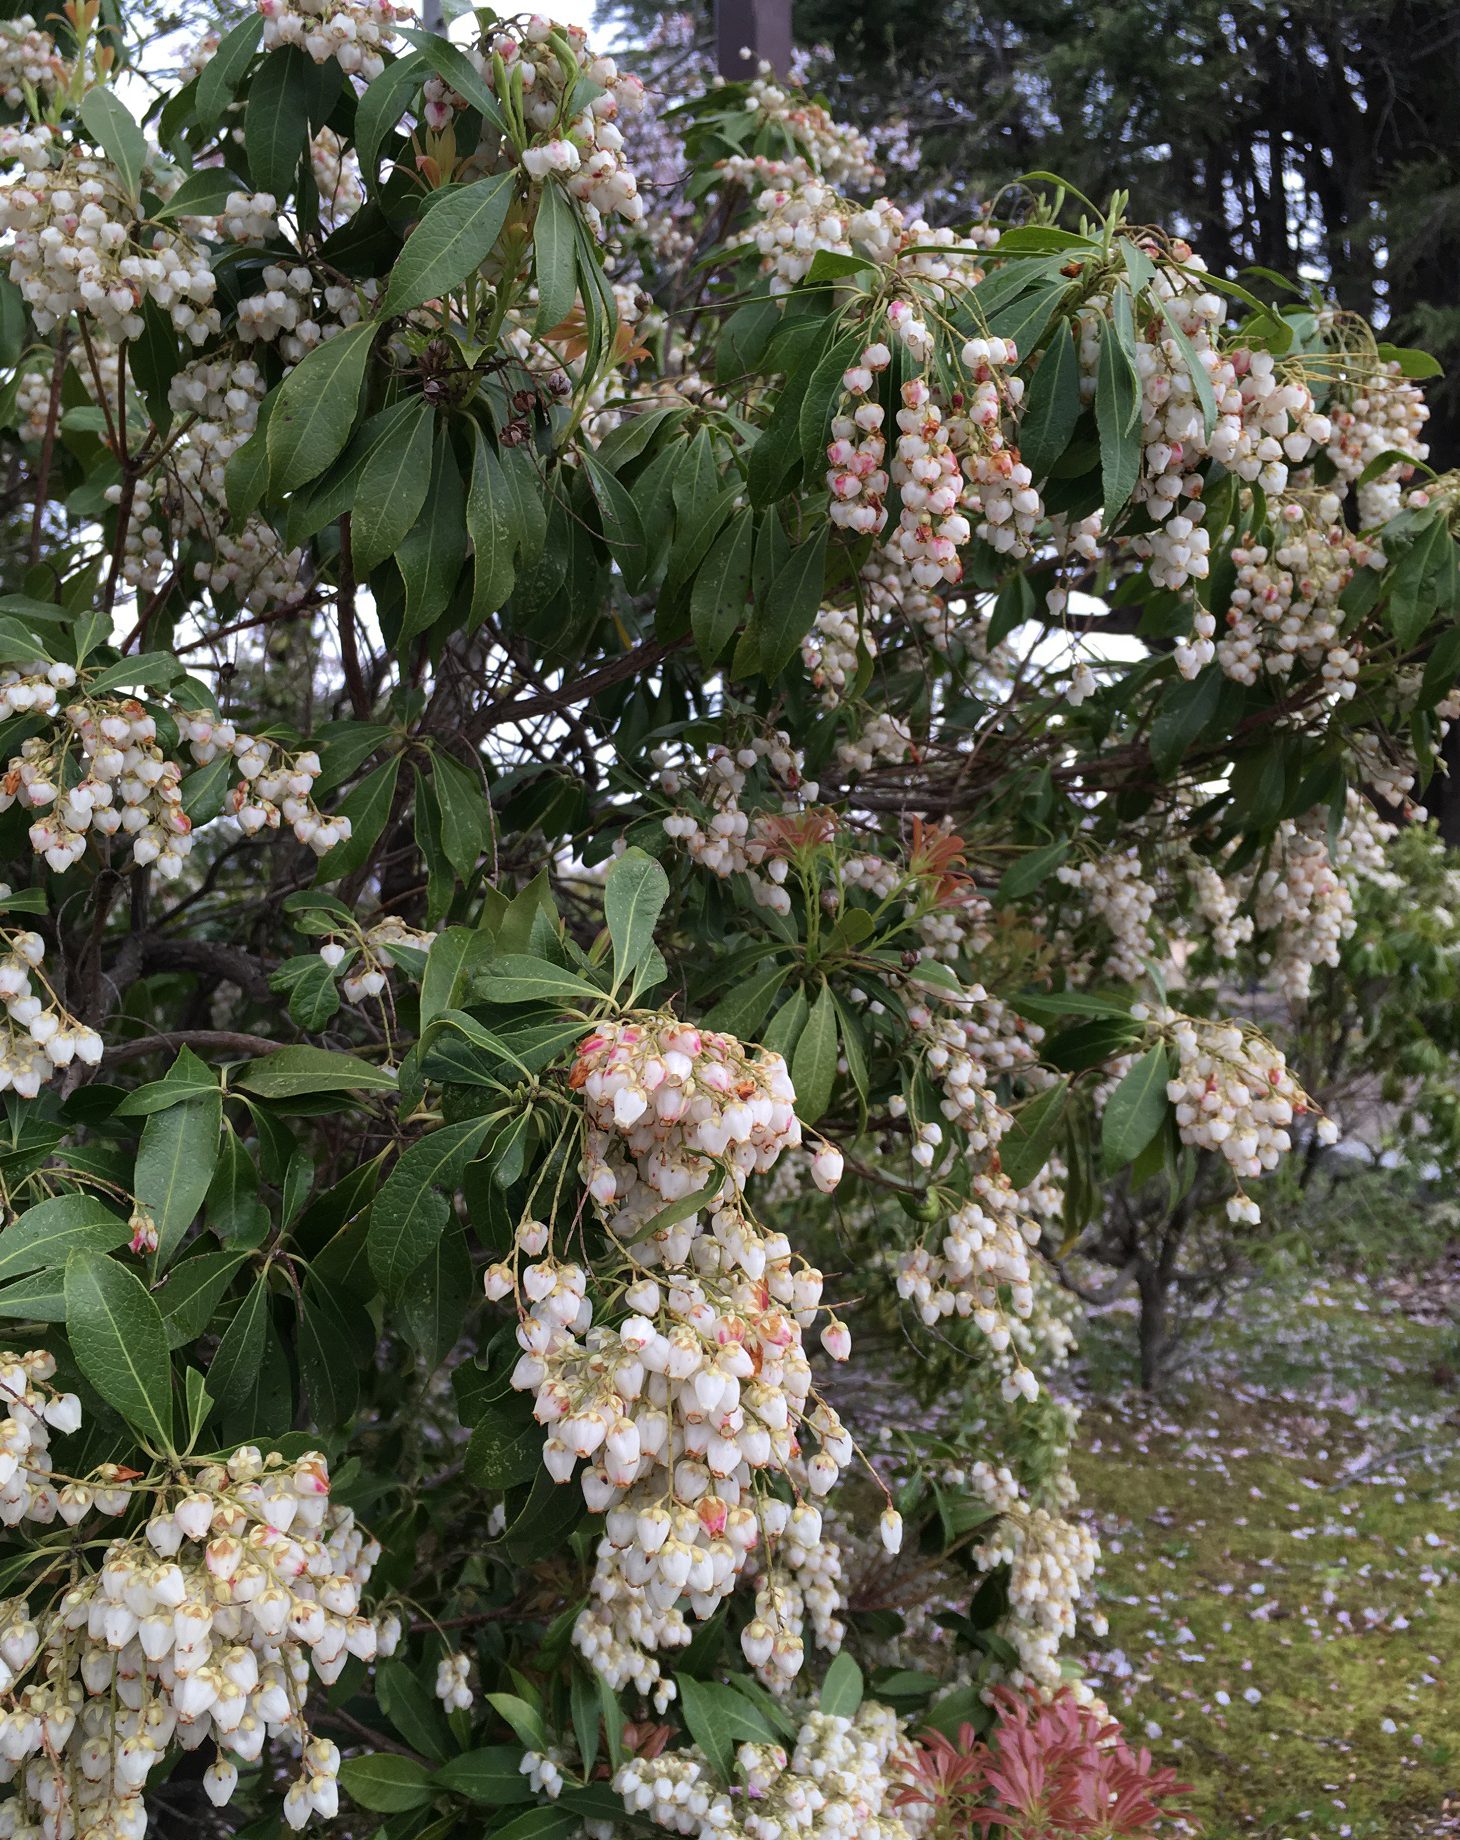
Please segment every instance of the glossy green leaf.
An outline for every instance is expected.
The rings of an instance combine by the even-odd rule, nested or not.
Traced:
[[[431,485],[434,414],[422,397],[412,397],[402,404],[390,427],[390,438],[378,444],[366,458],[355,489],[351,518],[352,553],[357,575],[364,576],[386,558],[394,554],[416,523]]]
[[[268,421],[266,438],[270,488],[279,496],[320,475],[343,449],[356,420],[366,365],[377,327],[375,322],[366,320],[343,330],[311,351],[281,384]]]
[[[516,193],[516,168],[475,182],[447,195],[429,209],[408,238],[391,272],[381,310],[384,316],[400,315],[459,286],[482,265],[495,247]]]
[[[1147,1147],[1168,1116],[1170,1110],[1166,1090],[1169,1073],[1169,1058],[1165,1043],[1157,1043],[1135,1062],[1105,1103],[1101,1125],[1102,1152],[1106,1170],[1112,1172],[1133,1161]]]
[[[75,1250],[67,1258],[64,1283],[68,1340],[83,1373],[102,1398],[122,1415],[143,1440],[160,1453],[172,1446],[173,1412],[168,1344],[161,1312],[141,1279],[114,1259],[95,1251]]]

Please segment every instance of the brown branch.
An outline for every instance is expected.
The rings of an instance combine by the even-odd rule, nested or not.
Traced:
[[[36,492],[30,534],[29,563],[34,567],[40,560],[43,512],[48,493],[60,410],[60,402],[65,363],[65,336],[62,330],[57,336],[45,430],[37,474]]]
[[[276,1051],[288,1044],[249,1033],[213,1030],[178,1030],[145,1036],[106,1047],[106,1057],[109,1062],[136,1059],[152,1053],[188,1048],[213,1050],[223,1053],[252,1057]]]
[[[371,710],[371,700],[361,667],[355,625],[355,600],[356,586],[352,550],[352,516],[347,512],[339,519],[340,563],[337,614],[342,664],[353,711],[357,720],[368,720]]]

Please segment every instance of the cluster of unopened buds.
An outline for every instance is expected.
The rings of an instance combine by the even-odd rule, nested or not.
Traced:
[[[775,913],[789,914],[791,898],[784,885],[788,874],[787,860],[777,849],[777,817],[772,814],[747,812],[741,803],[750,773],[763,764],[782,791],[781,816],[793,816],[818,797],[819,785],[802,778],[803,757],[779,731],[734,750],[716,744],[709,752],[699,790],[707,811],[702,817],[680,807],[663,820],[666,835],[683,844],[693,860],[722,879],[744,874],[753,900]],[[673,798],[685,791],[685,769],[672,764],[668,748],[655,751],[661,789]]]
[[[155,592],[176,565],[177,553],[193,544],[192,579],[257,610],[282,604],[296,594],[305,552],[286,550],[270,523],[254,514],[232,530],[226,501],[225,474],[228,461],[253,432],[266,386],[258,365],[235,355],[228,359],[197,359],[180,371],[169,386],[169,403],[181,427],[159,467],[135,482],[124,548],[124,579],[144,592]],[[107,488],[108,502],[120,503],[121,486]]]
[[[1352,882],[1383,879],[1388,871],[1383,849],[1396,828],[1379,818],[1367,801],[1351,791],[1342,825],[1330,845],[1328,811],[1325,806],[1294,820],[1283,820],[1252,890],[1253,924],[1264,945],[1271,977],[1286,998],[1300,1000],[1308,996],[1315,967],[1338,965],[1341,943],[1353,933],[1355,922]]]
[[[395,915],[385,915],[360,931],[353,945],[349,940],[329,939],[319,949],[319,956],[332,973],[343,973],[340,990],[347,1001],[356,1004],[381,995],[387,986],[389,971],[403,961],[428,952],[436,933],[412,927]]]
[[[1133,981],[1141,976],[1152,949],[1150,926],[1156,908],[1157,893],[1146,877],[1138,850],[1134,848],[1059,867],[1057,881],[1083,895],[1091,916],[1102,924],[1109,937],[1102,965],[1106,976],[1123,981]]]
[[[645,106],[642,80],[618,67],[613,58],[590,52],[583,29],[532,14],[520,28],[497,32],[467,53],[491,89],[506,84],[520,100],[529,142],[520,152],[521,167],[534,185],[557,177],[579,202],[594,234],[602,238],[611,219],[634,225],[643,219],[646,207],[627,157],[620,119],[638,115]],[[437,77],[425,84],[426,124],[439,133],[468,102]],[[574,94],[584,82],[597,90],[572,113]]]
[[[384,70],[383,52],[396,38],[396,20],[411,16],[406,8],[398,8],[389,0],[257,0],[257,10],[264,19],[263,43],[266,50],[283,45],[299,46],[318,65],[334,60],[347,76],[359,76],[371,82]]]
[[[27,133],[0,129],[0,161],[12,169],[0,183],[0,233],[7,235],[9,274],[28,304],[37,330],[46,333],[73,313],[83,314],[115,343],[144,336],[143,304],[148,298],[165,313],[174,328],[199,346],[217,331],[221,320],[212,303],[217,283],[205,253],[175,230],[154,230],[144,244],[135,234],[135,213],[119,175],[106,159],[72,151],[64,154],[53,130],[41,126]]]
[[[808,1840],[910,1840],[923,1826],[904,1819],[898,1804],[904,1784],[906,1730],[890,1707],[866,1699],[851,1718],[810,1711],[800,1726],[792,1752],[775,1743],[742,1743],[736,1750],[736,1786],[718,1787],[697,1749],[630,1758],[614,1773],[613,1786],[628,1812],[670,1832],[703,1840],[789,1840],[800,1834]]]
[[[246,1446],[163,1491],[141,1533],[111,1542],[97,1569],[78,1574],[41,1610],[16,1597],[0,1609],[0,1647],[7,1673],[0,1768],[14,1785],[15,1831],[144,1834],[144,1787],[173,1746],[189,1752],[211,1741],[217,1753],[202,1778],[207,1795],[219,1807],[231,1800],[242,1765],[256,1764],[268,1739],[288,1738],[300,1756],[300,1770],[284,1798],[284,1819],[298,1829],[313,1812],[328,1820],[337,1812],[339,1752],[331,1742],[311,1736],[302,1713],[312,1671],[325,1685],[337,1679],[351,1655],[368,1662],[394,1648],[400,1625],[362,1616],[359,1595],[380,1550],[355,1527],[351,1512],[330,1506],[327,1460],[315,1451],[291,1463]],[[106,1479],[98,1490],[75,1483],[76,1507],[126,1505],[135,1487]]]
[[[69,1014],[46,983],[40,968],[44,959],[44,942],[39,934],[0,928],[0,999],[6,1012],[0,1027],[0,1091],[13,1091],[19,1098],[36,1098],[42,1084],[75,1060],[92,1067],[99,1065],[104,1048],[101,1036]]]
[[[352,834],[350,819],[342,813],[326,819],[313,801],[313,787],[322,770],[319,756],[310,749],[291,754],[265,739],[238,732],[233,724],[202,713],[182,720],[179,724],[190,741],[195,760],[204,765],[225,750],[233,756],[241,780],[228,797],[225,808],[249,837],[287,823],[298,840],[320,857]]]
[[[983,1572],[1007,1566],[1009,1609],[995,1629],[1018,1653],[1018,1663],[1011,1675],[1012,1682],[1053,1693],[1064,1681],[1058,1655],[1059,1645],[1075,1634],[1079,1602],[1100,1558],[1099,1542],[1088,1528],[1041,1507],[1008,1506],[993,1533],[973,1550],[973,1560]]]
[[[469,1656],[462,1652],[452,1651],[443,1656],[438,1664],[434,1691],[437,1698],[448,1712],[469,1710],[474,1702],[474,1695],[470,1682],[471,1665]]]
[[[28,738],[0,782],[0,810],[15,804],[46,813],[30,826],[31,847],[60,873],[82,858],[91,832],[108,838],[122,832],[131,842],[133,859],[140,867],[153,866],[164,879],[176,879],[191,848],[191,821],[182,808],[181,767],[158,747],[156,718],[136,699],[90,699],[83,696],[65,705],[63,713],[70,735]],[[42,714],[55,711],[55,690],[73,688],[77,673],[68,665],[43,666],[6,686],[11,700],[30,689],[35,697],[32,707]],[[72,737],[78,744],[84,771],[72,780],[66,772]]]
[[[1287,1067],[1283,1053],[1254,1030],[1231,1023],[1184,1016],[1166,1006],[1136,1004],[1131,1013],[1167,1038],[1175,1058],[1175,1072],[1166,1087],[1182,1142],[1221,1154],[1235,1175],[1239,1189],[1226,1206],[1231,1220],[1256,1224],[1261,1212],[1240,1185],[1275,1168],[1293,1144],[1289,1128],[1297,1117],[1314,1110],[1312,1102]],[[1330,1145],[1337,1140],[1337,1126],[1320,1114],[1313,1125],[1318,1142]]]
[[[515,1257],[485,1274],[488,1297],[517,1296],[520,1313],[514,1387],[535,1393],[535,1417],[550,1428],[543,1461],[556,1480],[567,1483],[584,1460],[581,1483],[589,1509],[607,1516],[590,1604],[577,1621],[574,1640],[595,1668],[616,1684],[642,1679],[666,1699],[672,1692],[644,1651],[684,1641],[681,1597],[700,1619],[712,1614],[756,1553],[812,1510],[778,1492],[821,1498],[853,1456],[853,1444],[830,1405],[814,1395],[803,1336],[822,1316],[822,1273],[795,1261],[784,1234],[762,1232],[745,1209],[745,1178],[801,1139],[789,1080],[779,1056],[664,1018],[603,1024],[582,1043],[569,1080],[587,1110],[583,1175],[612,1235],[630,1238],[618,1323],[595,1323],[585,1270],[552,1256],[547,1224],[527,1218],[517,1229]],[[746,1627],[745,1652],[770,1686],[783,1691],[802,1664],[801,1635],[754,1620]],[[851,1351],[847,1328],[833,1314],[823,1321],[821,1344],[836,1361]],[[827,1190],[841,1177],[841,1153],[826,1145],[812,1162],[814,1179]],[[704,1207],[655,1231],[652,1214],[702,1191]]]
[[[604,1023],[580,1044],[569,1084],[583,1095],[586,1117],[584,1177],[589,1193],[605,1212],[611,1230],[627,1238],[644,1190],[649,1208],[676,1202],[702,1188],[721,1164],[738,1188],[751,1172],[769,1170],[784,1149],[799,1145],[802,1131],[794,1110],[794,1091],[782,1056],[763,1049],[747,1050],[733,1037],[697,1028],[667,1017]]]
[[[64,79],[64,68],[55,42],[48,33],[38,28],[35,19],[27,13],[0,22],[0,98],[8,108],[19,110],[27,105],[26,86],[42,97]]]
[[[0,1488],[0,1522],[11,1528],[26,1518],[43,1524],[53,1521],[59,1515],[74,1524],[50,1471],[49,1435],[52,1430],[64,1435],[79,1429],[82,1411],[76,1395],[55,1390],[50,1384],[56,1372],[56,1359],[47,1351],[0,1352]],[[15,1664],[8,1649],[0,1641],[0,1696],[13,1686]],[[128,1500],[124,1491],[118,1506],[110,1489],[106,1490],[108,1511],[120,1512]],[[7,1620],[0,1612],[0,1633]],[[0,976],[4,975],[4,962],[0,960]]]
[[[1294,497],[1268,506],[1273,533],[1270,543],[1245,542],[1230,551],[1237,573],[1225,617],[1227,630],[1215,645],[1215,654],[1225,676],[1254,685],[1262,672],[1287,678],[1298,662],[1320,671],[1325,684],[1342,700],[1354,696],[1360,658],[1339,636],[1345,618],[1339,601],[1357,565],[1382,561],[1382,556],[1344,527],[1338,494],[1327,491],[1305,497]]]
[[[1325,450],[1342,484],[1352,487],[1382,454],[1393,453],[1423,462],[1430,452],[1423,435],[1430,413],[1421,388],[1403,377],[1397,361],[1383,362],[1366,349],[1357,360],[1346,352],[1332,382],[1330,397],[1331,434]],[[1414,469],[1399,460],[1358,485],[1358,527],[1373,531],[1402,509],[1405,483]]]
[[[911,1301],[928,1327],[954,1315],[971,1319],[997,1353],[1009,1352],[1013,1340],[1011,1321],[1028,1318],[1034,1305],[1029,1251],[1040,1239],[1040,1224],[1023,1210],[1016,1192],[1003,1175],[987,1169],[972,1174],[972,1196],[942,1223],[942,1238],[936,1247],[919,1246],[899,1257],[896,1282],[899,1295]],[[1016,1361],[1004,1378],[1003,1391],[1007,1400],[1036,1397],[1039,1387],[1032,1372]]]

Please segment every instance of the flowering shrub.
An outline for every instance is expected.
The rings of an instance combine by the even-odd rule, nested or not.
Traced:
[[[1412,817],[1456,698],[1456,484],[1424,466],[1423,354],[1393,349],[1327,302],[1266,311],[1175,237],[1029,181],[968,224],[935,228],[884,195],[871,144],[769,73],[671,100],[548,19],[480,16],[470,42],[430,37],[391,5],[270,0],[198,47],[144,126],[113,84],[127,45],[90,0],[6,31],[0,149],[0,421],[25,503],[0,535],[3,1198],[0,1309],[28,1351],[0,1363],[4,1820],[16,1834],[141,1835],[151,1781],[204,1794],[295,1826],[353,1800],[439,1836],[501,1808],[511,1840],[638,1830],[750,1836],[1145,1830],[1170,1784],[1114,1739],[1065,1656],[1098,1556],[1068,1479],[1074,1420],[1047,1385],[1073,1340],[1052,1263],[1101,1214],[1105,1184],[1216,1182],[1234,1225],[1254,1219],[1264,1176],[1329,1133],[1302,1067],[1217,1001],[1239,952],[1292,1001],[1333,970],[1400,817]],[[940,1419],[880,1399],[859,1340],[887,1323],[914,1352],[907,1394],[942,1392]]]

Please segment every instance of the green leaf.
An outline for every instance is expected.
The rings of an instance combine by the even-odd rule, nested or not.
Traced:
[[[1209,373],[1202,363],[1189,337],[1178,324],[1167,301],[1159,298],[1157,303],[1172,341],[1176,344],[1185,364],[1195,393],[1202,409],[1205,436],[1209,439],[1215,427],[1217,416],[1216,400]]]
[[[141,1437],[160,1454],[171,1451],[173,1430],[171,1371],[167,1339],[159,1307],[139,1278],[114,1260],[99,1252],[76,1250],[67,1259],[64,1284],[68,1341],[83,1373],[105,1401],[114,1407]]]
[[[433,755],[432,776],[441,810],[441,842],[447,859],[462,883],[468,882],[475,872],[489,835],[490,803],[486,788],[478,774],[472,773],[448,755],[438,752]]]
[[[401,646],[431,626],[447,608],[466,556],[466,493],[448,427],[444,422],[436,429],[424,510],[397,549],[396,561],[405,584],[405,611],[398,637]]]
[[[464,1474],[476,1487],[499,1490],[533,1480],[542,1466],[543,1434],[528,1414],[494,1403],[484,1410],[473,1429],[464,1460]]]
[[[315,91],[309,57],[297,46],[289,45],[269,51],[252,80],[244,110],[244,142],[253,189],[269,192],[281,201],[293,194],[300,161],[309,140],[311,102]]]
[[[1029,852],[1017,858],[1004,873],[995,892],[995,903],[1003,905],[1032,893],[1064,860],[1068,853],[1068,840],[1061,840]]]
[[[447,1225],[450,1209],[438,1189],[455,1189],[467,1163],[475,1156],[496,1120],[490,1116],[441,1127],[403,1152],[372,1205],[367,1240],[370,1267],[387,1296],[399,1296],[408,1279],[433,1248]]]
[[[1433,378],[1444,374],[1444,366],[1431,354],[1422,350],[1401,347],[1386,343],[1380,343],[1377,348],[1377,357],[1382,364],[1397,363],[1403,378],[1420,380]]]
[[[534,329],[540,337],[558,327],[568,317],[577,299],[575,252],[576,210],[557,182],[550,177],[541,185],[533,234],[534,272],[540,300]]]
[[[98,85],[87,90],[81,100],[79,112],[83,125],[99,144],[122,178],[128,197],[135,202],[140,198],[142,174],[147,155],[145,136],[130,112],[112,89]]]
[[[761,675],[774,679],[796,654],[803,638],[811,628],[821,604],[825,575],[829,525],[822,523],[813,537],[796,548],[774,578],[764,606],[758,610],[755,628],[758,640]]]
[[[814,1124],[825,1111],[835,1082],[837,1067],[837,1008],[829,984],[824,982],[811,1008],[791,1059],[791,1079],[796,1092],[796,1111],[804,1123]]]
[[[87,680],[87,694],[94,697],[121,686],[137,688],[168,688],[178,683],[187,673],[171,653],[142,653],[131,656],[101,670]]]
[[[233,759],[229,754],[222,754],[190,774],[181,782],[182,808],[195,830],[219,815],[222,811],[235,770]]]
[[[308,1045],[290,1046],[251,1061],[233,1083],[239,1088],[265,1099],[277,1100],[330,1092],[361,1091],[396,1091],[397,1081],[394,1072],[367,1062],[351,1054],[330,1051]]]
[[[700,659],[707,669],[717,662],[745,617],[752,576],[754,544],[754,518],[748,507],[740,513],[721,531],[694,580],[690,602],[691,627]]]
[[[475,182],[445,196],[428,210],[407,239],[392,269],[381,310],[384,317],[402,314],[454,289],[481,266],[494,249],[515,196],[517,170],[513,169]]]
[[[367,862],[383,831],[393,809],[401,759],[401,753],[395,753],[358,783],[339,805],[339,814],[350,819],[351,835],[334,846],[320,859],[316,872],[316,883],[326,883],[353,873]]]
[[[1166,1087],[1169,1076],[1169,1061],[1165,1043],[1159,1043],[1147,1050],[1127,1073],[1106,1102],[1101,1123],[1102,1156],[1107,1172],[1112,1173],[1132,1161],[1147,1147],[1170,1113]]]
[[[296,1348],[301,1378],[308,1399],[311,1422],[330,1429],[342,1425],[353,1415],[359,1396],[359,1376],[353,1360],[348,1357],[349,1330],[340,1308],[317,1283],[307,1283],[297,1317]]]
[[[819,1705],[820,1712],[827,1717],[853,1718],[861,1705],[864,1693],[863,1675],[855,1660],[849,1653],[842,1651],[835,1656],[828,1667],[822,1683]]]
[[[1025,1188],[1045,1166],[1057,1138],[1070,1082],[1065,1077],[1024,1103],[1013,1114],[1013,1122],[999,1142],[999,1157],[1002,1170],[1015,1189]]]
[[[116,1107],[113,1117],[148,1116],[194,1097],[207,1098],[219,1091],[218,1075],[190,1050],[184,1046],[164,1077],[132,1092]]]
[[[287,995],[289,1015],[299,1028],[308,1033],[318,1031],[340,1010],[341,1000],[335,974],[315,952],[285,962],[271,973],[268,984],[273,991]]]
[[[1096,418],[1100,449],[1104,519],[1107,526],[1124,507],[1140,475],[1141,455],[1139,412],[1140,388],[1132,360],[1126,353],[1112,322],[1102,324],[1096,392]],[[1122,289],[1116,288],[1116,300],[1122,299]]]
[[[493,1830],[490,1840],[570,1840],[584,1831],[582,1817],[575,1809],[564,1806],[538,1806],[526,1810],[503,1827]],[[576,1792],[570,1791],[567,1799],[571,1799]]]
[[[521,1768],[522,1749],[515,1746],[487,1746],[452,1757],[435,1775],[435,1785],[472,1801],[490,1807],[505,1806],[532,1800],[533,1792]]]
[[[251,12],[226,32],[199,77],[195,102],[196,117],[203,128],[210,128],[219,120],[234,98],[239,84],[252,61],[262,37],[264,22],[262,14]]]
[[[483,1696],[525,1746],[541,1751],[549,1747],[550,1742],[540,1713],[520,1696],[505,1692],[490,1692]]]
[[[168,1346],[174,1349],[194,1341],[205,1332],[216,1308],[236,1273],[248,1256],[246,1252],[219,1251],[200,1253],[186,1258],[176,1265],[154,1295],[162,1315]]]
[[[270,491],[280,497],[321,474],[343,449],[355,422],[367,363],[378,324],[367,319],[344,330],[312,350],[281,384],[266,428]]]
[[[261,1278],[246,1292],[219,1343],[208,1369],[207,1381],[221,1414],[242,1408],[255,1389],[266,1350],[269,1323],[267,1283]]]
[[[1021,461],[1028,466],[1037,486],[1064,452],[1079,416],[1080,407],[1078,354],[1072,331],[1061,321],[1033,374],[1019,424],[1019,448]]]
[[[613,862],[606,875],[604,903],[606,921],[614,952],[614,990],[618,990],[626,980],[643,962],[654,945],[654,931],[669,895],[669,880],[660,864],[640,849],[631,848]]]
[[[494,959],[484,968],[477,981],[478,992],[483,1001],[507,1004],[538,1002],[566,1005],[602,1002],[605,992],[581,976],[542,959],[518,954],[508,954]]]
[[[154,1258],[157,1271],[164,1269],[202,1207],[218,1159],[222,1114],[222,1095],[216,1089],[211,1095],[187,1099],[182,1103],[150,1115],[143,1129],[133,1178],[136,1196],[157,1224],[159,1243]]]
[[[584,450],[581,460],[598,508],[602,535],[630,590],[636,591],[641,582],[647,553],[643,530],[632,497],[617,478],[597,461],[588,451]]]
[[[0,1232],[0,1281],[28,1272],[63,1267],[73,1250],[105,1252],[127,1243],[133,1234],[130,1226],[92,1194],[68,1193],[45,1200],[26,1210]]]
[[[351,546],[357,575],[363,577],[396,551],[414,526],[426,500],[431,480],[434,413],[422,397],[411,397],[399,406],[399,414],[392,420],[389,440],[379,443],[367,456],[356,486],[351,516]]]
[[[374,1812],[396,1813],[424,1806],[433,1798],[433,1779],[426,1767],[414,1759],[393,1753],[371,1753],[347,1758],[340,1765],[338,1781],[350,1798],[361,1806]]]
[[[441,1368],[460,1338],[469,1305],[479,1290],[463,1229],[447,1230],[408,1280],[399,1305],[403,1332],[429,1374]]]
[[[689,1735],[702,1749],[722,1781],[732,1780],[735,1747],[742,1742],[765,1743],[777,1741],[775,1732],[755,1706],[728,1687],[680,1676],[678,1682],[681,1709]]]
[[[355,148],[362,176],[371,193],[377,189],[380,150],[387,136],[400,121],[410,100],[422,84],[429,69],[428,61],[417,51],[389,63],[359,97],[355,119]]]
[[[383,1711],[402,1738],[419,1754],[436,1762],[445,1762],[451,1754],[451,1740],[441,1705],[402,1660],[393,1657],[378,1664],[375,1676],[376,1692]]]
[[[204,167],[191,173],[153,216],[154,223],[186,216],[209,216],[219,214],[231,192],[247,189],[235,175],[224,167]]]
[[[470,621],[473,627],[501,608],[511,592],[516,573],[515,553],[518,546],[512,522],[517,497],[509,488],[496,453],[481,427],[473,422],[474,455],[472,475],[466,506],[466,521],[474,555],[474,577]]]
[[[34,1273],[0,1289],[0,1319],[30,1322],[65,1323],[65,1304],[62,1272],[56,1270]]]
[[[737,983],[704,1017],[704,1027],[736,1036],[742,1040],[753,1040],[788,974],[786,965],[773,963],[752,977]]]
[[[1226,679],[1220,667],[1212,664],[1195,678],[1174,686],[1163,699],[1150,733],[1151,755],[1158,770],[1165,778],[1174,773],[1187,752],[1215,719],[1221,704]]]

